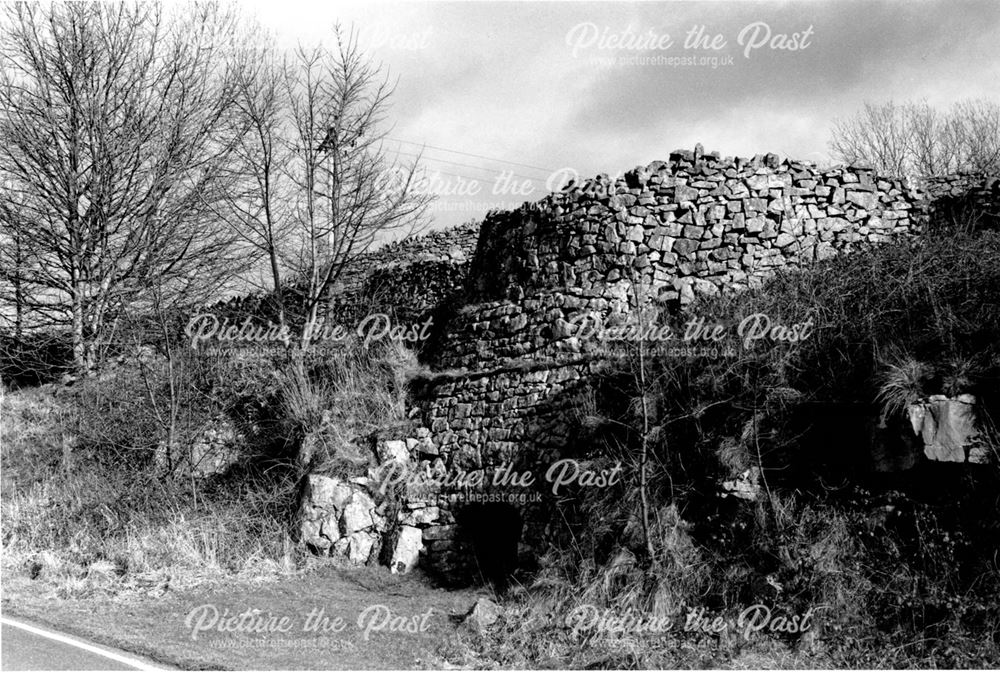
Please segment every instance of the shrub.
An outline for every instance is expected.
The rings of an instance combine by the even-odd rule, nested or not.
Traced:
[[[8,331],[0,330],[0,384],[11,388],[38,385],[54,382],[71,371],[73,362],[71,337],[67,331],[51,330],[39,330],[27,332],[18,337]]]
[[[404,421],[407,383],[420,369],[412,352],[396,341],[366,346],[349,342],[337,356],[319,358],[301,354],[277,377],[282,414],[301,447],[298,458],[301,466],[324,472],[336,471],[345,465],[364,464],[369,457],[359,452],[362,439],[387,426]]]
[[[165,480],[138,460],[107,460],[107,455],[79,450],[68,461],[60,445],[63,431],[59,416],[77,400],[67,395],[54,398],[51,388],[7,396],[3,401],[3,462],[5,482],[0,506],[2,510],[3,571],[5,579],[26,578],[41,581],[64,596],[75,597],[126,590],[162,590],[168,582],[174,587],[234,575],[268,577],[294,570],[300,562],[288,541],[290,518],[295,505],[296,486],[293,474],[246,467],[201,483],[192,490],[188,481]],[[37,422],[44,408],[52,422],[41,425]],[[7,471],[14,466],[13,478]]]
[[[1000,406],[1000,234],[985,232],[882,247],[780,273],[757,290],[700,300],[685,313],[659,316],[679,334],[691,315],[726,324],[731,335],[743,317],[762,313],[775,323],[791,325],[811,318],[816,326],[810,338],[791,344],[768,338],[754,347],[730,340],[734,356],[716,359],[672,359],[648,350],[640,378],[634,351],[598,383],[584,420],[592,439],[582,458],[617,457],[636,468],[645,438],[649,448],[648,469],[653,554],[647,554],[641,532],[641,506],[636,479],[603,493],[583,492],[568,508],[527,605],[561,614],[580,596],[609,608],[650,611],[664,606],[704,606],[732,617],[741,608],[758,602],[792,614],[821,607],[817,630],[807,640],[788,636],[785,643],[808,649],[819,635],[830,663],[843,666],[978,665],[998,660],[1000,609],[995,551],[1000,545],[996,493],[1000,478],[996,467],[917,470],[897,478],[871,476],[864,450],[881,420],[900,418],[907,405],[932,392],[976,394],[982,404],[982,425],[992,428]],[[720,497],[720,482],[757,467],[763,468],[756,502]],[[677,643],[649,641],[614,651],[641,667],[651,667]],[[831,441],[828,454],[818,455],[824,427],[842,431],[848,409],[860,420],[852,441]],[[560,644],[566,633],[555,629],[544,643],[528,643],[538,632],[522,634],[515,642],[537,651]],[[719,640],[711,666],[726,662],[728,643]]]

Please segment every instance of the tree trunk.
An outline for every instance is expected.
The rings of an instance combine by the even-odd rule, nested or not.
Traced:
[[[78,270],[74,264],[71,274],[71,285],[72,289],[71,308],[72,340],[74,368],[79,375],[86,375],[88,370],[87,363],[88,358],[84,331],[83,302],[83,290]]]
[[[286,325],[286,320],[283,293],[281,283],[281,279],[277,256],[277,252],[273,244],[271,244],[268,251],[274,287],[275,300],[277,304],[278,314],[278,324],[282,326]]]
[[[15,340],[17,344],[23,343],[24,316],[25,293],[23,285],[22,273],[25,265],[24,254],[21,243],[21,237],[20,232],[15,229],[14,236],[15,269],[13,271],[14,297],[15,303]]]

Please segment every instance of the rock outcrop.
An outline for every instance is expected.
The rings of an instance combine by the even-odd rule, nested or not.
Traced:
[[[300,540],[316,552],[344,556],[356,565],[364,565],[376,557],[381,547],[383,535],[387,527],[384,504],[377,504],[365,486],[365,480],[347,481],[335,477],[311,474],[307,478],[301,501],[298,519]]]

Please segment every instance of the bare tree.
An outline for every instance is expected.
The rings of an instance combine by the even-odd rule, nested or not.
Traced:
[[[850,163],[862,161],[872,164],[876,170],[889,175],[938,175],[962,171],[989,173],[1000,173],[1000,104],[986,100],[968,100],[957,103],[947,112],[938,111],[925,102],[900,104],[890,101],[882,104],[868,103],[855,116],[835,121],[830,148],[837,159]]]
[[[413,188],[416,162],[407,165],[397,161],[385,148],[387,111],[394,88],[381,67],[359,48],[356,35],[336,27],[334,49],[300,47],[281,61],[272,57],[260,59],[260,67],[240,83],[239,110],[253,132],[239,146],[244,183],[235,210],[244,233],[268,258],[279,303],[287,309],[280,279],[286,275],[298,301],[296,308],[301,320],[300,344],[307,347],[320,321],[320,306],[349,263],[371,249],[374,244],[413,233],[423,225],[429,198]]]
[[[292,153],[287,137],[289,104],[283,74],[283,61],[270,39],[257,41],[258,46],[245,53],[243,59],[247,66],[239,75],[236,94],[236,110],[246,131],[235,146],[233,170],[236,177],[224,203],[218,204],[217,215],[221,221],[228,223],[241,239],[266,260],[270,281],[268,289],[273,293],[280,325],[286,323],[286,313],[283,286],[286,250],[290,237],[294,234],[289,203],[291,196],[288,171]]]
[[[968,100],[956,103],[952,116],[953,132],[956,137],[956,144],[961,157],[961,168],[969,171],[993,174],[1000,173],[1000,105],[994,102],[983,100]]]
[[[23,242],[23,237],[17,228],[13,226],[18,208],[11,200],[10,188],[0,187],[0,303],[0,325],[13,323],[13,333],[15,341],[21,343],[24,334],[27,299],[31,293],[29,268],[30,258]]]
[[[651,532],[650,514],[651,510],[649,487],[650,455],[652,445],[660,435],[660,427],[654,426],[655,416],[656,381],[649,374],[650,357],[647,352],[646,333],[649,307],[648,288],[639,281],[633,267],[631,282],[635,307],[635,314],[639,329],[640,337],[635,343],[632,368],[637,389],[636,405],[641,428],[637,428],[640,433],[640,449],[638,459],[640,508],[643,542],[649,563],[655,558],[656,551]]]
[[[97,348],[118,316],[144,299],[153,285],[167,300],[209,290],[220,283],[219,268],[232,269],[233,237],[213,221],[205,204],[219,201],[227,188],[227,165],[238,130],[232,113],[237,70],[227,48],[239,37],[236,19],[212,4],[186,5],[178,16],[168,19],[157,4],[89,3],[10,4],[0,35],[0,182],[9,185],[10,199],[18,207],[4,209],[6,236],[16,236],[32,263],[28,268],[36,290],[24,304],[37,321],[70,326],[77,369],[87,372],[95,363]]]
[[[879,105],[865,102],[864,108],[855,116],[846,120],[836,120],[834,127],[831,148],[838,158],[849,163],[864,161],[871,163],[878,171],[893,175],[899,175],[905,173],[907,161],[907,144],[905,124],[899,107],[891,102]]]
[[[933,175],[944,174],[953,170],[959,160],[960,152],[956,142],[954,128],[947,116],[924,103],[906,105],[902,110],[902,124],[906,129],[907,143],[906,154],[902,165],[904,170],[912,165],[912,171],[925,175]]]

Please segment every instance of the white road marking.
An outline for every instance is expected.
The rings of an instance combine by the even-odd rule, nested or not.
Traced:
[[[23,630],[48,639],[75,647],[128,666],[131,666],[143,671],[160,671],[168,669],[157,668],[146,662],[108,650],[98,646],[90,644],[78,639],[34,626],[6,617],[0,617],[0,623]]]

